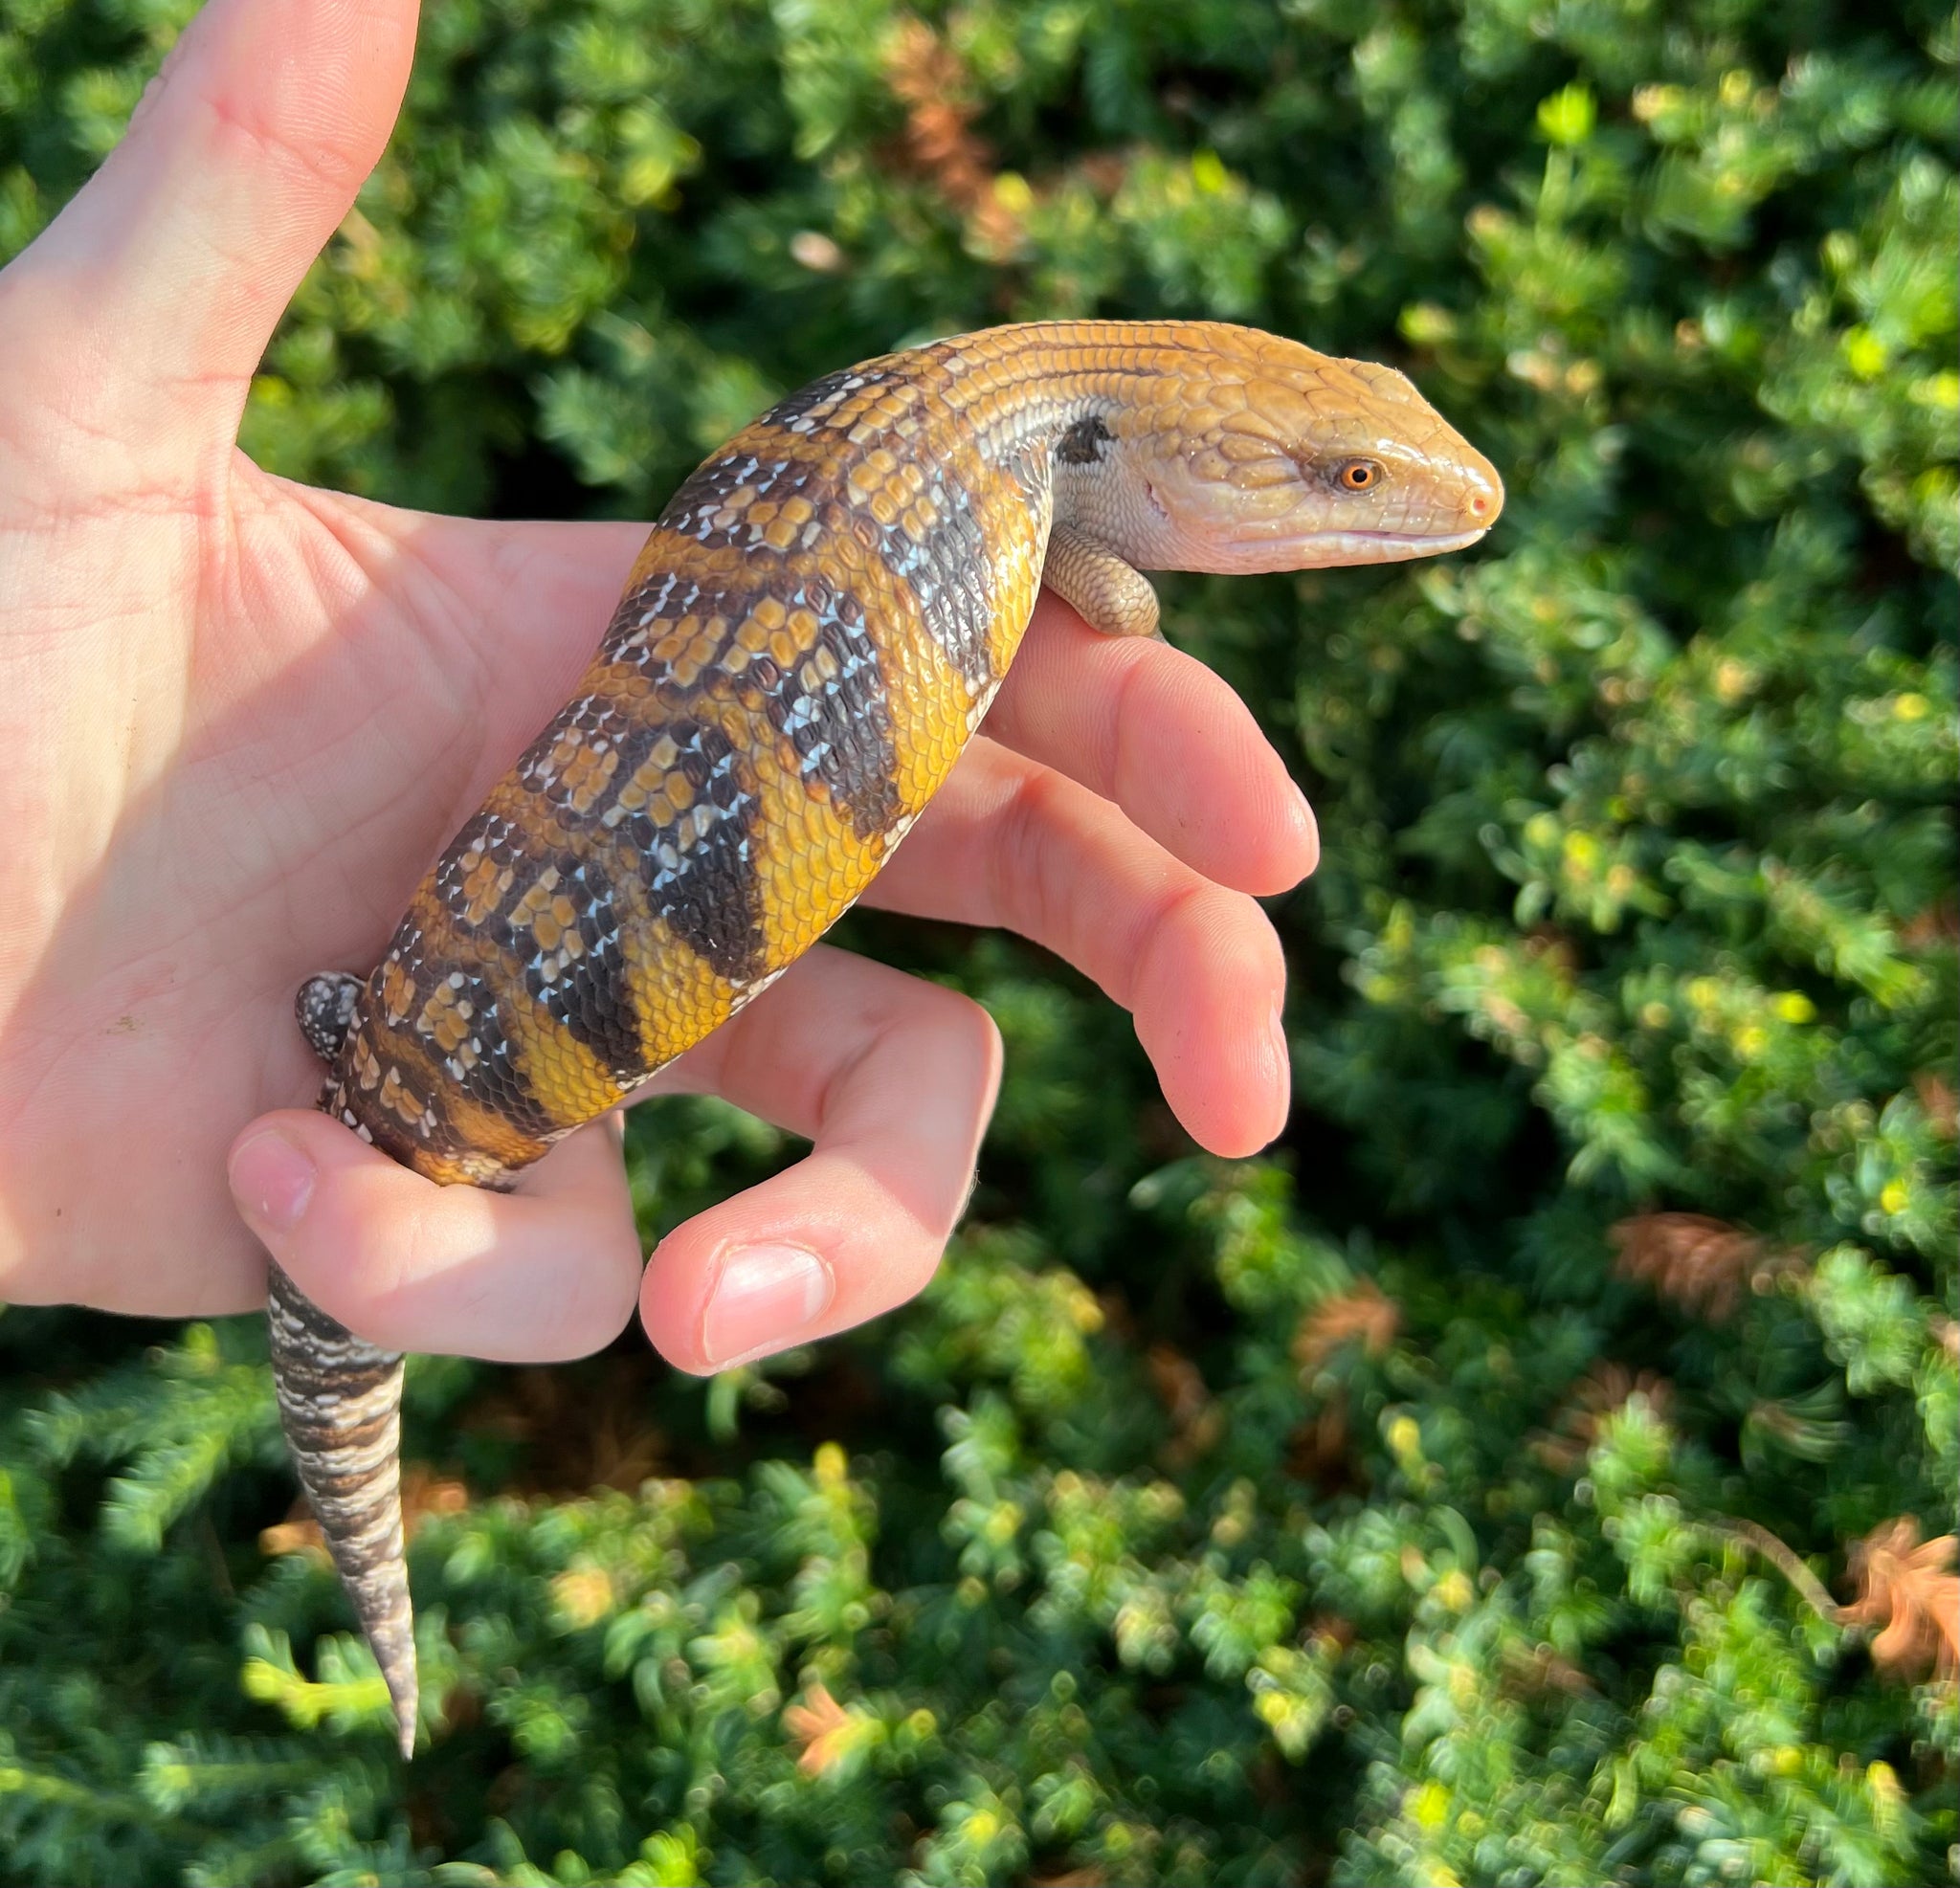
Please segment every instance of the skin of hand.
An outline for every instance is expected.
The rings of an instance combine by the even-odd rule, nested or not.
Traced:
[[[545,1361],[596,1349],[638,1309],[653,1342],[679,1367],[702,1372],[844,1328],[903,1301],[928,1279],[966,1198],[1000,1073],[999,1039],[983,1011],[958,995],[825,946],[659,1077],[652,1092],[713,1092],[814,1143],[799,1165],[679,1227],[642,1268],[612,1117],[573,1134],[507,1195],[432,1186],[309,1107],[322,1073],[291,1018],[295,988],[312,971],[371,966],[421,873],[578,679],[644,533],[634,525],[473,522],[391,509],[262,474],[234,446],[251,375],[290,296],[383,149],[409,75],[413,0],[212,0],[176,45],[117,150],[37,240],[0,275],[0,1298],[169,1317],[236,1312],[261,1303],[267,1247],[309,1296],[355,1330],[390,1347]],[[1130,1011],[1172,1109],[1205,1147],[1243,1156],[1281,1130],[1289,1096],[1279,942],[1254,898],[1297,884],[1318,856],[1313,815],[1240,702],[1200,664],[1159,642],[1106,641],[1047,596],[985,729],[868,900],[885,908],[1013,929],[1068,958]]]

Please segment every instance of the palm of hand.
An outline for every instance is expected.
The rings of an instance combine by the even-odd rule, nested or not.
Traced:
[[[163,1314],[244,1309],[262,1292],[263,1244],[323,1308],[385,1344],[534,1358],[577,1354],[614,1336],[634,1304],[669,1358],[701,1370],[848,1326],[923,1285],[964,1202],[999,1069],[992,1025],[964,998],[823,947],[660,1077],[663,1087],[711,1089],[816,1143],[807,1160],[670,1233],[644,1277],[612,1131],[599,1122],[568,1138],[507,1197],[430,1186],[305,1106],[320,1077],[290,1012],[304,976],[372,964],[422,870],[577,681],[639,542],[634,526],[484,523],[398,512],[265,476],[234,446],[249,377],[287,299],[385,143],[413,44],[414,0],[209,0],[102,170],[0,281],[0,1297]],[[1179,1118],[1217,1152],[1251,1152],[1283,1120],[1287,1086],[1277,940],[1249,894],[1288,888],[1313,864],[1313,821],[1241,705],[1208,672],[1161,644],[1107,643],[1046,598],[986,727],[872,896],[891,908],[1016,928],[1069,958],[1129,1008]]]
[[[11,914],[0,975],[0,1196],[8,1210],[0,1264],[11,1296],[96,1299],[134,1312],[233,1310],[258,1291],[264,1257],[234,1211],[224,1179],[226,1148],[242,1124],[266,1109],[308,1104],[320,1071],[290,1019],[294,990],[313,969],[369,966],[426,864],[576,680],[638,539],[634,527],[505,524],[420,517],[288,484],[230,455],[212,471],[163,462],[50,508],[20,475],[58,455],[62,415],[27,411],[0,478],[0,540],[13,547],[0,684],[6,736],[20,770],[7,790],[14,842],[0,853],[0,909]],[[150,1224],[174,1230],[134,1277],[125,1274],[131,1200]]]

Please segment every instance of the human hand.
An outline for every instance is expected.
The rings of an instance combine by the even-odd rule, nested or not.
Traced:
[[[998,1077],[998,1039],[983,1011],[958,995],[822,946],[649,1090],[713,1092],[815,1142],[804,1162],[677,1229],[643,1272],[612,1120],[569,1136],[507,1196],[426,1183],[306,1105],[321,1077],[291,1018],[293,991],[310,972],[371,965],[423,870],[577,681],[644,533],[632,525],[484,522],[395,510],[261,474],[234,444],[252,372],[291,294],[381,151],[402,94],[413,42],[413,0],[213,0],[189,27],[102,170],[0,279],[0,1297],[167,1316],[238,1311],[262,1301],[265,1246],[323,1309],[386,1345],[543,1361],[608,1343],[638,1303],[651,1338],[677,1366],[702,1371],[852,1325],[923,1286],[964,1203]],[[867,900],[886,908],[1013,928],[1067,957],[1127,1007],[1179,1120],[1208,1148],[1248,1154],[1280,1130],[1290,1086],[1277,1013],[1284,974],[1277,940],[1251,895],[1287,889],[1315,862],[1313,819],[1240,702],[1199,664],[1162,644],[1105,641],[1047,597],[984,731]]]

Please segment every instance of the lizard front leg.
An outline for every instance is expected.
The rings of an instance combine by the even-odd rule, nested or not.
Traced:
[[[1042,575],[1043,582],[1076,609],[1092,628],[1107,635],[1161,638],[1158,599],[1150,582],[1117,552],[1073,524],[1058,521],[1051,528]]]

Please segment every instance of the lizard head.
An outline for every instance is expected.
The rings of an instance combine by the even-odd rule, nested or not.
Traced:
[[[1323,355],[1288,340],[1223,324],[1192,323],[1166,371],[1148,376],[1130,405],[1109,416],[1108,493],[1090,507],[1122,516],[1102,533],[1144,567],[1242,572],[1399,561],[1462,548],[1476,542],[1497,522],[1504,491],[1496,469],[1431,407],[1406,376],[1389,367]]]

